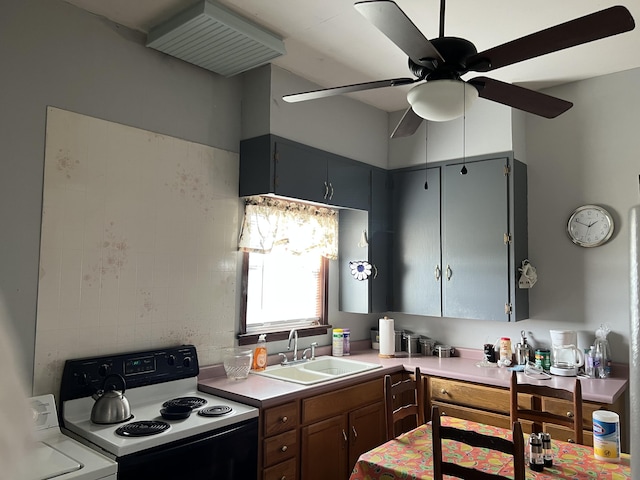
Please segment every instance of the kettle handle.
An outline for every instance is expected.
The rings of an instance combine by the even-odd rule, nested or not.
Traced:
[[[107,387],[107,382],[110,378],[114,377],[120,379],[122,383],[122,389],[121,393],[124,394],[126,389],[126,381],[123,376],[117,373],[112,373],[108,375],[107,375],[104,380],[102,390],[105,391]]]

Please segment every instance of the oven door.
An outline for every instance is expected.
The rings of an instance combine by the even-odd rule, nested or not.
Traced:
[[[119,480],[139,480],[145,478],[156,480],[173,480],[183,478],[194,480],[247,480],[257,478],[258,420],[256,418],[218,430],[126,456],[117,458]]]

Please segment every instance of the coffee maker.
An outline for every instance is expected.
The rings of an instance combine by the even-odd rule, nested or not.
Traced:
[[[551,351],[551,362],[550,373],[555,375],[564,376],[577,376],[579,367],[584,366],[584,354],[577,346],[577,332],[569,330],[550,330],[552,348]]]

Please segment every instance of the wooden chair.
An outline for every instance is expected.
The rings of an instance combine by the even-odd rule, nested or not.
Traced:
[[[510,478],[463,466],[450,462],[443,461],[442,454],[442,439],[448,439],[463,443],[474,447],[485,448],[502,452],[513,456],[514,474],[513,480],[525,480],[525,458],[524,453],[525,443],[521,426],[519,422],[513,422],[512,440],[501,438],[448,426],[442,426],[440,422],[440,415],[438,406],[432,406],[432,428],[433,460],[433,480],[442,480],[444,474],[468,480],[510,480]]]
[[[543,423],[549,423],[570,428],[573,432],[573,438],[567,440],[584,445],[583,428],[582,394],[580,381],[576,378],[573,391],[555,388],[544,385],[536,385],[524,383],[518,383],[515,370],[511,376],[510,393],[510,415],[511,421],[526,420],[533,422],[532,431],[538,433],[543,432]],[[563,416],[543,409],[542,402],[543,397],[566,400],[572,403],[572,411]],[[532,395],[532,409],[522,409],[518,404],[518,393],[528,394]]]
[[[414,427],[425,423],[424,408],[424,389],[422,377],[419,368],[415,368],[415,377],[393,383],[390,375],[385,375],[384,380],[385,407],[386,413],[386,423],[387,441],[395,437],[395,427],[396,423],[411,416],[415,417],[415,423]],[[398,400],[394,409],[394,399]]]

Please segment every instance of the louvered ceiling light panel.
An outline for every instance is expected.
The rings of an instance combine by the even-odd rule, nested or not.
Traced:
[[[247,20],[221,5],[205,0],[182,12],[166,22],[151,29],[148,35],[147,46],[224,76],[229,77],[265,64],[271,60],[284,54],[285,50],[283,41],[272,33]]]

